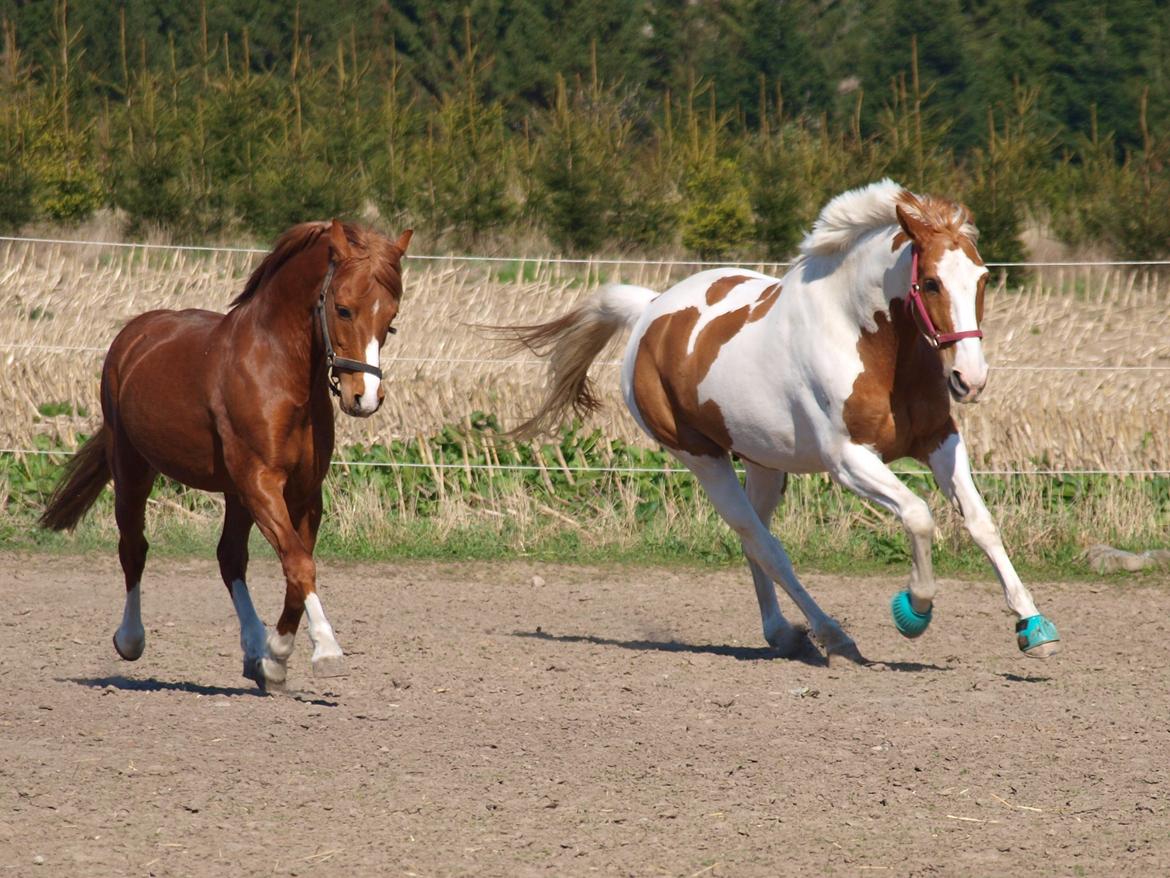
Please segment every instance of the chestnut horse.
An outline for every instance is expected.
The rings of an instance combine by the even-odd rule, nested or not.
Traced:
[[[888,180],[835,197],[823,210],[801,247],[801,256],[781,279],[731,267],[704,271],[661,293],[632,286],[608,286],[569,314],[545,324],[513,328],[520,341],[551,358],[551,392],[537,415],[516,431],[529,434],[554,424],[570,405],[583,414],[598,406],[587,375],[589,366],[617,330],[632,327],[621,374],[625,402],[642,429],[667,448],[697,476],[719,513],[739,535],[752,573],[766,640],[784,655],[800,650],[804,635],[782,616],[773,583],[780,583],[810,623],[812,634],[828,655],[861,661],[856,645],[801,585],[780,542],[769,532],[768,523],[785,490],[788,473],[828,472],[838,483],[897,514],[908,534],[913,554],[909,585],[891,603],[896,627],[904,636],[919,637],[931,621],[936,586],[930,561],[934,522],[929,508],[886,465],[907,455],[927,464],[993,566],[1017,619],[1017,645],[1028,656],[1045,657],[1058,650],[1057,629],[1040,613],[1005,552],[999,533],[973,482],[967,452],[950,411],[951,400],[968,404],[980,396],[988,377],[979,327],[988,272],[975,246],[976,232],[965,207],[942,199],[916,196]],[[743,459],[747,479],[741,488],[730,455]]]
[[[316,570],[312,555],[322,514],[322,485],[335,444],[331,391],[347,415],[371,416],[384,400],[378,356],[402,300],[401,261],[412,235],[408,230],[395,243],[376,233],[336,221],[299,224],[285,232],[254,272],[226,315],[204,310],[156,310],[133,318],[116,336],[105,358],[101,379],[102,427],[72,458],[41,519],[43,527],[73,529],[112,477],[126,598],[122,621],[113,638],[118,655],[133,662],[144,653],[145,633],[141,618],[141,578],[145,564],[144,511],[159,473],[201,490],[224,493],[226,515],[216,556],[240,622],[245,676],[263,687],[282,685],[302,613],[307,613],[314,673],[331,676],[344,671],[343,654],[316,592]],[[254,609],[245,580],[249,534],[254,522],[277,552],[286,578],[285,606],[274,631],[268,633]]]

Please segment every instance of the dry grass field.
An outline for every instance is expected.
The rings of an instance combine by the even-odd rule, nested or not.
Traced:
[[[1170,279],[1150,270],[1046,269],[1012,287],[1001,280],[990,292],[985,331],[993,376],[985,401],[959,412],[968,442],[982,469],[1165,469],[1170,461]],[[224,308],[260,257],[245,253],[213,253],[7,243],[0,250],[0,346],[5,378],[0,387],[0,446],[26,449],[36,436],[73,446],[77,433],[92,430],[98,411],[98,376],[104,351],[121,325],[134,315],[152,308]],[[475,263],[413,260],[407,262],[406,295],[397,335],[383,355],[389,378],[386,406],[375,419],[339,421],[341,444],[428,435],[476,410],[497,413],[506,427],[534,408],[544,382],[544,365],[526,355],[515,357],[485,341],[468,324],[524,322],[563,311],[603,280],[620,279],[661,289],[670,284],[672,269],[660,266]],[[595,420],[607,436],[644,443],[617,394],[616,349],[595,372],[609,403]],[[673,268],[677,278],[691,269]]]

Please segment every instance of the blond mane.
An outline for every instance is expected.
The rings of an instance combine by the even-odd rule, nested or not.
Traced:
[[[825,206],[799,248],[804,256],[826,256],[846,251],[868,232],[898,224],[896,209],[899,205],[915,213],[928,224],[939,230],[965,236],[975,242],[978,232],[972,222],[969,210],[961,204],[933,196],[918,196],[888,178],[867,186],[848,191],[835,197]]]

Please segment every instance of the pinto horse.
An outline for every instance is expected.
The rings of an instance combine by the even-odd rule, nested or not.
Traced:
[[[130,662],[142,657],[146,635],[141,618],[141,578],[145,564],[144,511],[159,473],[201,490],[224,493],[226,515],[216,556],[240,622],[245,676],[263,688],[282,685],[302,614],[307,612],[314,673],[326,676],[344,672],[342,652],[316,592],[316,570],[312,555],[322,514],[321,486],[335,445],[331,391],[345,413],[359,418],[374,414],[384,398],[378,355],[399,309],[402,294],[401,261],[413,233],[408,230],[395,242],[376,233],[336,221],[299,224],[285,232],[253,273],[226,315],[204,310],[157,310],[134,317],[116,336],[105,358],[101,379],[102,427],[73,457],[41,518],[42,526],[60,530],[74,528],[112,477],[126,598],[122,621],[113,638],[117,654]],[[274,631],[268,633],[253,606],[246,582],[249,532],[255,523],[279,555],[286,581],[285,606]]]
[[[693,471],[719,513],[739,535],[753,578],[766,641],[786,656],[801,649],[804,634],[782,616],[773,583],[779,583],[807,618],[813,636],[829,656],[862,661],[854,642],[802,587],[780,542],[769,531],[768,522],[784,493],[789,473],[828,472],[837,482],[898,515],[913,547],[909,586],[892,599],[896,628],[907,637],[919,637],[930,624],[936,589],[930,554],[934,522],[928,505],[908,489],[886,465],[907,455],[928,464],[940,488],[961,513],[969,532],[992,563],[1017,622],[1017,646],[1030,657],[1046,657],[1058,651],[1057,628],[1042,615],[1008,559],[996,527],[973,482],[967,451],[951,414],[950,402],[971,403],[979,397],[989,377],[979,331],[988,272],[975,246],[976,231],[966,207],[942,199],[917,196],[888,180],[837,196],[823,210],[801,247],[801,255],[781,279],[731,267],[703,271],[660,294],[640,287],[612,284],[563,317],[540,325],[511,328],[521,342],[550,359],[551,387],[542,408],[516,432],[530,435],[552,425],[571,406],[583,415],[599,406],[587,374],[590,364],[619,329],[632,328],[620,375],[624,400],[640,427]],[[743,461],[747,476],[742,488],[730,460],[733,453]]]

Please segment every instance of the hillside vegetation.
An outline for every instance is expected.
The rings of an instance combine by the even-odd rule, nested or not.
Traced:
[[[1061,0],[939,0],[928,9],[907,0],[785,0],[436,2],[355,0],[341,8],[324,0],[194,3],[177,0],[69,4],[64,0],[0,0],[0,228],[11,231],[37,223],[78,223],[99,209],[116,208],[129,236],[160,233],[175,240],[266,239],[296,220],[341,215],[422,230],[429,249],[460,246],[570,252],[689,253],[705,257],[777,258],[787,255],[827,196],[886,174],[916,188],[959,196],[977,213],[986,258],[1005,261],[1026,255],[1019,235],[1027,223],[1042,225],[1061,241],[1133,258],[1169,253],[1170,5],[1164,2]]]

